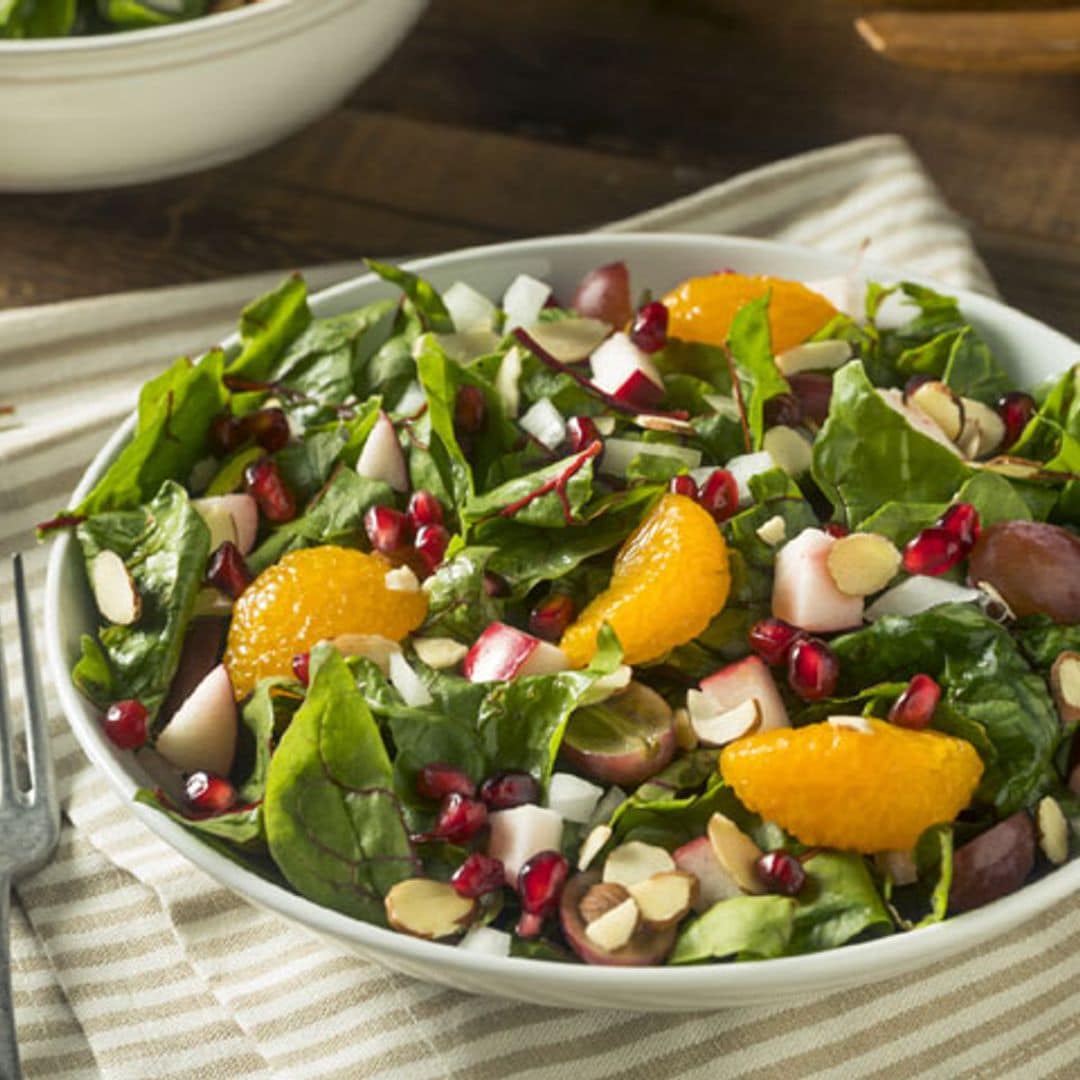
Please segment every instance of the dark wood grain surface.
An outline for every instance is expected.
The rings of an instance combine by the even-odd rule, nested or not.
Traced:
[[[339,110],[284,144],[235,165],[163,183],[114,191],[54,196],[0,196],[0,307],[387,253],[438,251],[470,243],[584,228],[641,210],[772,159],[862,134],[896,130],[912,141],[955,209],[971,223],[977,242],[1008,300],[1080,337],[1080,79],[1075,76],[969,76],[899,68],[885,63],[860,42],[852,26],[856,5],[831,0],[435,0],[426,16],[392,60]]]

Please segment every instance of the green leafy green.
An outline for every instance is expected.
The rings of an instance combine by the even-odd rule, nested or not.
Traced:
[[[765,429],[764,410],[769,399],[790,392],[790,386],[780,373],[773,358],[768,317],[769,296],[763,296],[744,304],[738,311],[732,321],[728,342],[741,388],[754,449],[760,449]]]
[[[772,895],[737,897],[717,902],[704,914],[688,923],[680,932],[668,963],[678,965],[732,957],[739,959],[763,959],[784,955],[795,928],[796,902],[790,898]]]
[[[264,852],[266,848],[263,808],[260,803],[242,805],[222,813],[204,817],[190,816],[170,804],[156,791],[141,789],[135,795],[136,802],[153,807],[190,831],[225,842],[227,849],[237,849],[250,852]]]
[[[812,952],[837,947],[866,931],[891,932],[892,920],[862,857],[851,853],[824,852],[803,860],[807,881],[799,895],[789,950],[794,953]]]
[[[242,313],[240,327],[242,346],[240,353],[228,366],[228,375],[254,381],[262,381],[269,378],[277,362],[287,348],[309,325],[312,317],[307,302],[307,286],[299,274],[288,278],[276,289],[250,303]]]
[[[444,562],[425,584],[429,604],[427,617],[422,630],[424,636],[446,636],[465,643],[472,643],[487,625],[502,618],[503,603],[489,595],[485,583],[486,568],[497,548],[476,546],[463,548],[450,559]]]
[[[371,271],[401,289],[415,309],[425,329],[438,333],[449,333],[455,330],[453,322],[439,294],[428,282],[414,274],[401,268],[367,259],[365,263]]]
[[[513,517],[519,523],[553,529],[560,529],[583,521],[583,509],[592,496],[594,458],[584,452],[555,462],[531,473],[515,478],[484,494],[467,498],[462,509],[463,519],[467,522],[478,522],[497,516]]]

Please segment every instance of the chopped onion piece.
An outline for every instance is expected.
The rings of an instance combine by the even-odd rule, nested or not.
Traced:
[[[609,475],[625,476],[630,463],[640,455],[673,458],[683,463],[691,470],[697,469],[701,462],[701,451],[680,446],[619,438],[608,438],[604,444],[604,450],[600,465],[600,471]]]

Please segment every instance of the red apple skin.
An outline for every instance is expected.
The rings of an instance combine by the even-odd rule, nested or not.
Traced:
[[[699,887],[693,909],[702,914],[719,901],[743,895],[743,891],[725,869],[714,853],[710,839],[707,835],[691,840],[674,851],[672,856],[679,870],[692,874],[698,879]]]
[[[953,878],[950,891],[949,913],[958,913],[972,910],[1014,892],[1023,885],[1035,866],[1036,832],[1033,821],[1026,811],[1019,811],[956,850],[953,861]]]
[[[475,682],[508,681],[515,677],[540,643],[538,639],[504,623],[496,622],[489,625],[472,646],[464,661],[462,670],[466,679]]]
[[[678,928],[674,926],[661,930],[640,927],[630,943],[620,949],[609,952],[598,947],[585,934],[585,923],[579,912],[579,904],[590,887],[602,879],[599,870],[574,875],[566,884],[560,901],[560,922],[567,941],[575,953],[588,964],[607,966],[654,966],[662,964],[674,947]]]
[[[616,262],[594,269],[583,278],[572,298],[570,307],[581,315],[599,319],[616,328],[626,327],[633,315],[633,306],[631,298],[629,272],[625,262]]]
[[[168,718],[174,714],[204,678],[218,663],[225,646],[228,623],[227,618],[201,617],[192,620],[186,633],[178,666],[161,711],[161,717]]]
[[[662,401],[664,397],[664,389],[660,387],[641,370],[635,370],[626,380],[615,389],[612,395],[615,399],[635,408],[645,411],[657,407]]]

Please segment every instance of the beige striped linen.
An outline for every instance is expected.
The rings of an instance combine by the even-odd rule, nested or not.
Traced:
[[[137,821],[91,769],[66,726],[51,686],[48,691],[66,824],[56,860],[18,888],[14,916],[14,981],[20,1037],[27,1076],[248,1077],[542,1078],[773,1077],[1076,1077],[1080,1050],[1080,912],[1075,900],[1059,904],[978,953],[860,989],[786,1004],[686,1016],[606,1011],[566,1012],[462,994],[384,971],[245,903],[194,869]],[[279,275],[0,314],[0,401],[19,407],[7,430],[0,430],[0,541],[8,550],[28,545],[28,527],[60,505],[92,452],[132,405],[138,383],[175,354],[203,347],[228,329],[242,300]],[[853,254],[868,237],[875,260],[904,265],[954,283],[993,288],[968,239],[903,141],[882,135],[819,151],[729,181],[690,198],[614,227],[769,235]],[[0,579],[0,614],[6,643],[11,641],[13,603],[6,568]],[[27,561],[34,597],[40,609],[45,553],[37,549]],[[344,275],[339,266],[314,272],[319,284]]]

